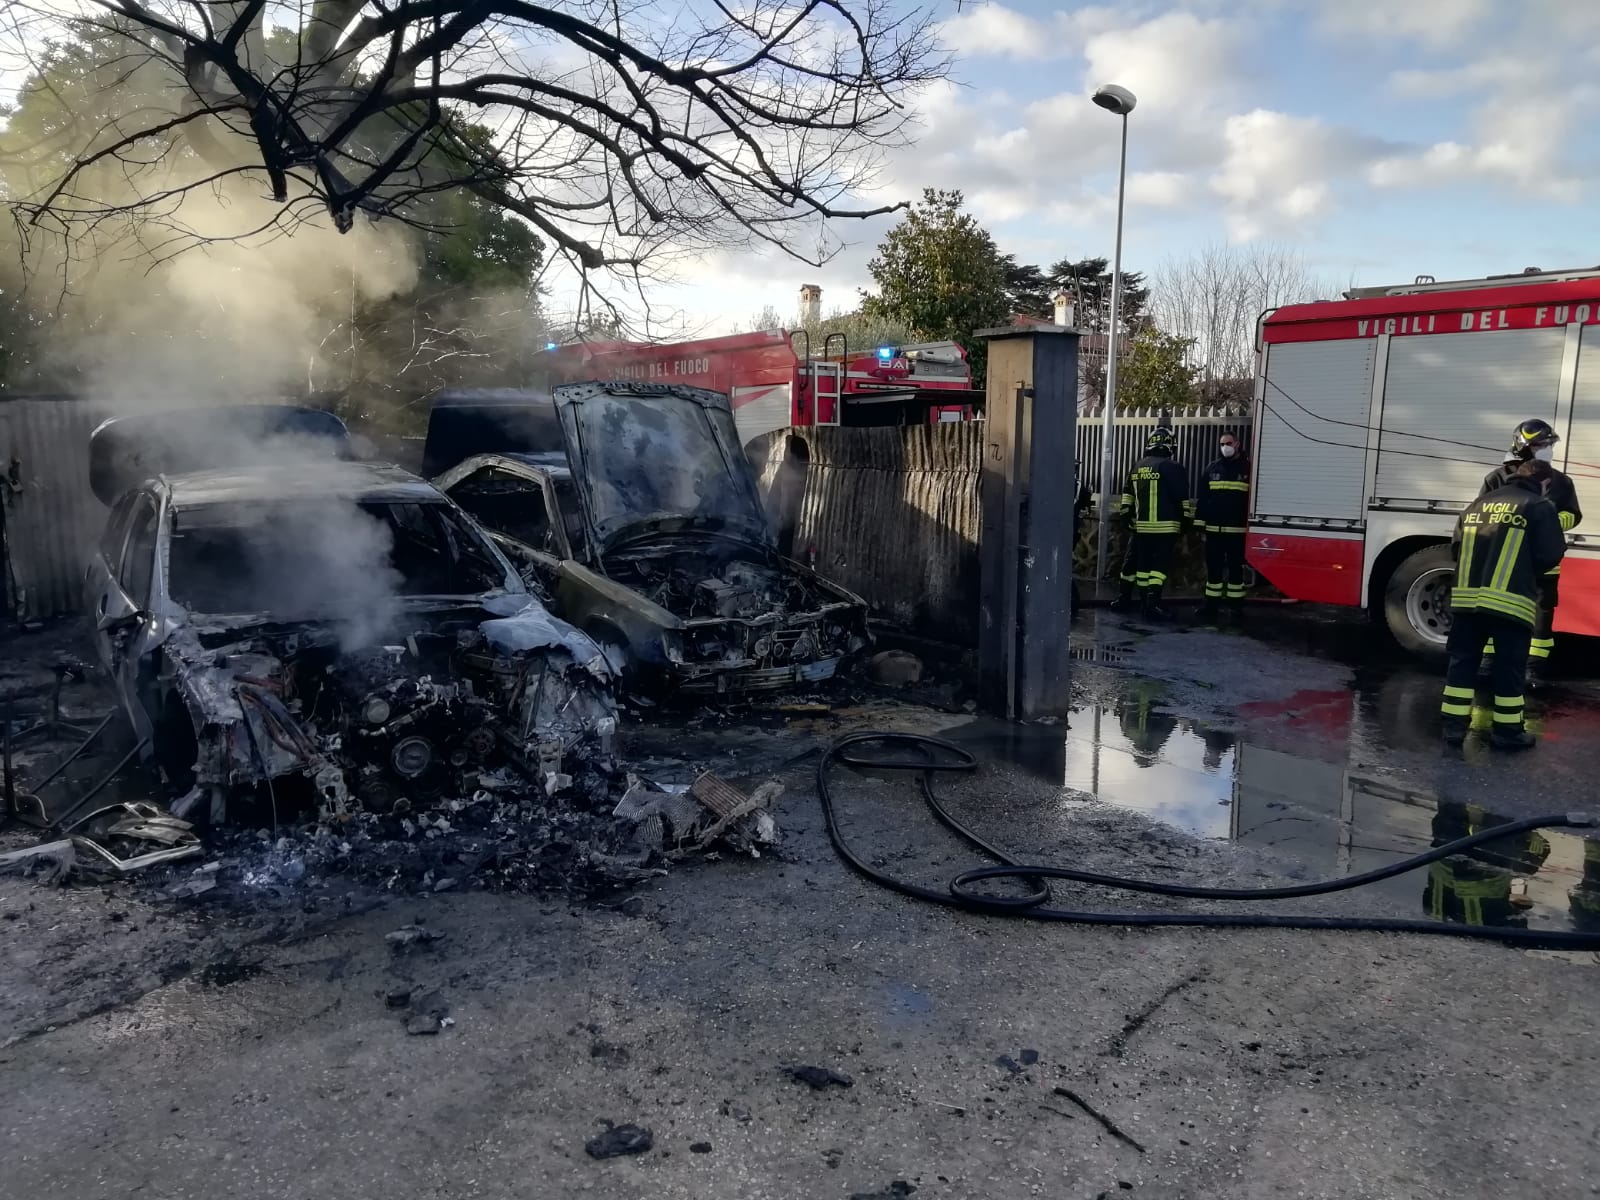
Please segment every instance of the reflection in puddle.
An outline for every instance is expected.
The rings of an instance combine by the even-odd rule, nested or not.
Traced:
[[[1195,835],[1272,848],[1303,864],[1305,878],[1334,878],[1365,872],[1508,820],[1482,806],[1452,801],[1363,773],[1345,763],[1320,761],[1250,744],[1229,733],[1174,715],[1158,682],[1134,681],[1116,704],[1075,709],[1064,733],[1059,726],[985,726],[964,731],[963,742],[1067,788],[1146,815]],[[1371,885],[1400,909],[1471,924],[1600,930],[1600,842],[1553,830],[1493,842],[1423,869]],[[1321,724],[1323,706],[1307,695],[1306,717]]]

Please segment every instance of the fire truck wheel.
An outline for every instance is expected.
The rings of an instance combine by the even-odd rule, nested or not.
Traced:
[[[1389,630],[1402,648],[1414,654],[1431,658],[1442,658],[1451,623],[1450,594],[1456,569],[1449,546],[1440,544],[1419,550],[1402,561],[1390,577],[1384,593],[1384,614]]]

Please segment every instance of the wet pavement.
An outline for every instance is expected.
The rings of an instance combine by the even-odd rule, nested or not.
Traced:
[[[1595,958],[1390,935],[1062,928],[951,913],[890,894],[844,871],[827,843],[810,778],[822,745],[850,729],[897,728],[951,737],[980,751],[982,771],[938,784],[956,816],[1023,857],[1202,883],[1262,884],[1352,874],[1492,821],[1593,804],[1600,691],[1564,682],[1534,701],[1545,744],[1523,758],[1443,751],[1436,740],[1437,676],[1401,663],[1364,625],[1296,611],[1253,614],[1250,636],[1142,627],[1087,615],[1073,637],[1075,709],[1064,725],[1009,726],[964,712],[959,682],[922,704],[870,689],[810,710],[639,718],[626,738],[630,760],[667,781],[710,767],[744,784],[782,779],[778,854],[694,865],[626,896],[588,905],[479,893],[396,897],[324,880],[311,906],[290,890],[257,912],[158,903],[130,888],[51,890],[0,878],[0,1069],[23,1101],[0,1113],[0,1171],[20,1196],[602,1196],[714,1200],[895,1194],[896,1179],[915,1187],[914,1200],[1359,1198],[1600,1195],[1600,1091],[1582,1048],[1593,1037]],[[1592,842],[1557,833],[1360,891],[1298,902],[1294,910],[1582,927]],[[839,803],[845,834],[882,868],[936,887],[975,857],[929,819],[907,779],[840,772]],[[582,1148],[609,1121],[652,1129],[651,1152],[597,1163]],[[813,1092],[783,1074],[794,1063],[840,1070],[854,1085]],[[409,1037],[399,990],[452,1022]],[[385,935],[416,922],[445,936],[402,955]],[[1097,906],[1162,907],[1162,901],[1099,895]]]

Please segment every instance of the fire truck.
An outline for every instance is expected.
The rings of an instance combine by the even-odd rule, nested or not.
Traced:
[[[851,350],[842,335],[833,334],[814,356],[805,333],[773,330],[676,343],[594,342],[548,348],[543,358],[550,384],[597,379],[632,379],[699,386],[728,394],[743,442],[784,427],[889,425],[971,419],[982,404],[982,392],[973,390],[965,351],[953,341]]]
[[[1250,565],[1287,596],[1301,601],[1366,607],[1409,652],[1442,654],[1450,623],[1449,596],[1455,572],[1450,543],[1457,514],[1477,496],[1484,475],[1502,463],[1516,423],[1531,416],[1548,419],[1562,436],[1554,461],[1595,506],[1587,522],[1569,534],[1556,631],[1600,636],[1600,483],[1600,267],[1444,282],[1421,276],[1414,284],[1351,291],[1344,298],[1269,309],[1259,324],[1253,456],[1255,474],[1246,550]]]

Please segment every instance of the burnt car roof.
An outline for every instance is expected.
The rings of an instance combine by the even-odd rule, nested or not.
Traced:
[[[470,465],[474,468],[497,463],[508,463],[537,469],[555,479],[570,479],[572,475],[570,464],[564,451],[542,453],[509,453],[497,452],[476,454],[458,464],[445,474],[454,474]]]
[[[97,498],[108,507],[125,491],[160,475],[175,476],[232,467],[247,469],[265,461],[283,462],[285,454],[297,461],[349,461],[357,457],[347,425],[335,413],[303,405],[281,404],[233,404],[124,414],[106,419],[90,433],[88,448],[90,485]]]
[[[353,462],[302,463],[269,465],[189,473],[162,479],[173,504],[179,508],[255,500],[304,499],[331,496],[371,502],[444,503],[447,499],[431,483],[399,467],[388,464]]]

